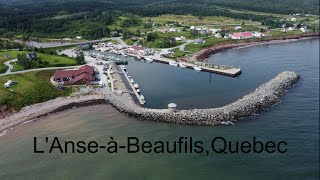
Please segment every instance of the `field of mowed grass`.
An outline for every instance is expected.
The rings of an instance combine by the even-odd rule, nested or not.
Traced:
[[[54,71],[39,71],[37,72],[32,72],[21,74],[2,76],[0,78],[0,106],[3,105],[14,108],[14,109],[18,110],[24,106],[42,102],[61,96],[71,95],[71,89],[64,89],[60,91],[56,90],[54,86],[49,82],[50,78],[54,73]],[[9,80],[11,80],[18,83],[9,89],[5,88],[3,84]]]
[[[241,20],[220,16],[208,16],[201,18],[191,15],[181,15],[165,14],[167,15],[163,15],[154,17],[144,17],[141,19],[145,22],[146,22],[150,20],[158,23],[163,24],[167,22],[180,22],[185,25],[190,26],[199,26],[210,25],[219,24],[223,25],[234,24],[239,24],[239,25],[243,22],[246,24],[251,24],[256,23],[258,22],[253,22],[246,20]]]
[[[212,45],[220,43],[226,41],[231,41],[230,39],[220,38],[212,37],[208,37],[210,38],[204,38],[205,42],[206,43],[201,44],[197,44],[191,43],[193,44],[189,44],[186,46],[186,50],[191,52],[194,53],[204,48],[206,48],[212,46]]]
[[[46,62],[41,64],[40,65],[39,61],[33,61],[32,63],[32,68],[54,67],[71,66],[72,66],[77,64],[75,59],[64,56],[54,55],[45,54],[41,53],[36,53],[38,58],[43,62]],[[1,51],[0,54],[0,62],[4,62],[11,59],[16,59],[18,54],[25,53],[29,53],[25,51]],[[12,71],[17,71],[24,70],[24,68],[16,63],[13,63],[14,67]],[[3,58],[4,53],[5,54],[7,54],[11,57],[7,58]]]

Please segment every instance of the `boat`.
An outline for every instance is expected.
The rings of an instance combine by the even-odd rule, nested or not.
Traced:
[[[171,66],[173,66],[177,67],[179,65],[175,62],[169,62],[170,67]]]
[[[145,97],[142,95],[140,96],[142,100],[145,100]]]
[[[134,84],[134,88],[138,89],[139,87],[139,85],[138,84]]]
[[[122,56],[127,57],[128,55],[124,53],[122,53]]]
[[[138,57],[136,58],[140,60],[142,58],[140,56],[136,56]]]
[[[140,93],[140,89],[137,89],[137,92]]]
[[[134,83],[134,80],[132,79],[130,79],[131,83]]]
[[[203,70],[199,67],[194,67],[194,70],[198,71],[202,71]]]
[[[146,57],[146,59],[145,57],[146,62],[151,63],[153,62],[153,59],[151,58]]]
[[[179,66],[182,68],[186,68],[187,66],[181,63],[179,63]]]

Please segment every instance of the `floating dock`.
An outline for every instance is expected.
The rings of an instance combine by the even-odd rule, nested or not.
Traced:
[[[146,103],[146,102],[143,96],[138,93],[136,88],[135,88],[133,83],[131,81],[127,74],[123,68],[123,67],[120,66],[120,68],[128,82],[133,91],[133,92],[136,96],[139,101],[140,104],[143,105]]]
[[[218,74],[232,77],[236,77],[240,75],[242,72],[240,68],[229,67],[228,69],[217,68],[201,66],[194,64],[186,62],[179,62],[186,66],[186,68],[193,69],[194,67],[198,67],[202,69],[202,71]],[[157,58],[153,58],[153,61],[156,62],[165,64],[169,64],[171,62],[177,62],[170,59],[160,58],[162,59]],[[135,57],[137,58],[138,56],[133,54],[129,54],[130,56]],[[145,59],[147,57],[145,56],[139,56]]]

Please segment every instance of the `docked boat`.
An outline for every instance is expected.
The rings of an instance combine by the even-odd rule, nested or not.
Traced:
[[[127,57],[128,55],[124,53],[122,53],[122,56]]]
[[[132,79],[130,79],[131,83],[134,83],[134,80]]]
[[[139,56],[137,56],[137,59],[140,59],[138,60],[143,59]]]
[[[203,70],[199,67],[194,67],[194,70],[198,71],[202,71]]]
[[[139,85],[138,84],[134,84],[134,88],[138,89],[139,87]]]
[[[170,67],[171,66],[173,66],[177,67],[179,65],[175,62],[169,62]]]
[[[142,95],[140,96],[142,100],[145,100],[145,97]]]
[[[145,57],[146,62],[151,63],[153,62],[153,59],[151,58],[146,57],[146,59]]]
[[[182,68],[186,68],[187,66],[181,63],[179,63],[179,66]]]
[[[137,89],[137,92],[140,93],[140,89]]]

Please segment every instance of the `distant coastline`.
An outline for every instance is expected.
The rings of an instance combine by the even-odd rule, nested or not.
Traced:
[[[282,37],[271,37],[264,39],[266,40],[256,39],[252,40],[249,42],[245,42],[245,40],[241,40],[240,43],[234,43],[226,42],[216,45],[214,45],[208,48],[203,49],[199,51],[193,55],[193,59],[201,62],[202,61],[207,61],[208,58],[213,55],[222,51],[229,49],[241,47],[250,47],[260,45],[282,43],[299,40],[318,38],[320,37],[320,33],[318,32],[314,32],[316,33],[311,33],[303,34],[293,35]]]

